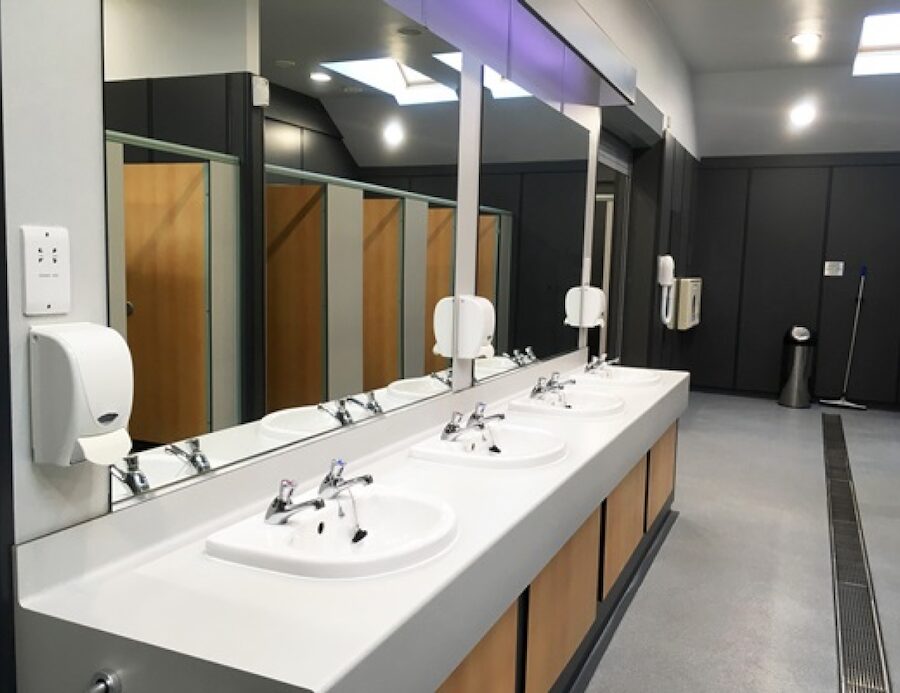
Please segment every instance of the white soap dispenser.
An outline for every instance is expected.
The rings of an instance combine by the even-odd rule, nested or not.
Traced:
[[[492,342],[495,329],[496,317],[493,304],[485,298],[473,295],[460,295],[455,298],[447,296],[438,302],[434,311],[434,330],[436,342],[435,353],[449,358],[455,356],[464,359],[474,359],[480,357],[494,355]],[[459,309],[456,318],[456,348],[454,352],[454,301]]]
[[[41,464],[67,466],[87,461],[101,465],[112,465],[130,452],[131,442],[127,429],[133,398],[133,367],[128,345],[118,332],[108,327],[89,323],[71,323],[33,326],[29,335],[30,359],[32,443],[34,461]]]

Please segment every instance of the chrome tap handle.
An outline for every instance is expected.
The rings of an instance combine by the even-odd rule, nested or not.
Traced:
[[[291,502],[292,496],[296,488],[296,482],[289,479],[284,479],[280,481],[277,499],[283,504],[287,505]]]
[[[529,360],[529,362],[533,362],[537,360],[537,357],[532,347],[528,345],[525,349],[525,354]]]
[[[548,381],[546,377],[542,376],[538,378],[536,385],[532,389],[531,393],[531,397],[534,398],[546,393],[548,388]]]
[[[187,440],[187,442],[190,448],[191,452],[200,452],[200,442],[198,437],[194,437]]]
[[[130,454],[126,456],[124,458],[128,472],[136,472],[140,471],[139,462],[139,458],[137,454]]]
[[[366,407],[375,414],[379,414],[383,413],[383,409],[376,397],[374,391],[370,391],[366,393]]]
[[[471,416],[470,415],[470,420],[479,421],[483,419],[485,414],[487,404],[484,402],[478,402]]]

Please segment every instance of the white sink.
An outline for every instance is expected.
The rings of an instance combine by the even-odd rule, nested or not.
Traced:
[[[409,402],[427,398],[450,391],[450,387],[436,379],[430,376],[404,379],[393,382],[387,386],[387,392],[392,396],[403,399]]]
[[[540,429],[503,423],[490,425],[483,440],[471,433],[459,441],[444,441],[437,435],[412,447],[409,455],[418,459],[454,465],[493,469],[520,469],[549,464],[563,459],[567,453],[565,441],[557,436]],[[492,443],[496,450],[490,451]]]
[[[259,432],[263,437],[280,442],[292,442],[336,428],[340,425],[333,417],[318,409],[313,405],[282,410],[272,413],[262,418],[259,423]]]
[[[632,387],[638,387],[654,385],[660,382],[661,378],[660,374],[649,370],[614,366],[608,366],[598,370],[576,376],[577,384],[589,387],[619,386]]]
[[[345,516],[339,517],[337,501],[327,501],[323,510],[302,510],[281,526],[265,524],[263,508],[254,516],[209,536],[206,541],[206,552],[212,557],[252,567],[312,578],[351,578],[370,577],[412,567],[436,556],[452,544],[457,532],[456,516],[451,507],[441,500],[389,487],[379,487],[377,480],[372,486],[353,488],[360,525],[369,534],[355,544],[352,540],[355,530],[349,497],[341,495]]]
[[[592,419],[598,419],[612,416],[622,411],[625,405],[623,400],[618,396],[593,392],[579,391],[567,387],[562,400],[552,396],[542,399],[527,397],[520,398],[510,402],[509,408],[511,412],[520,412],[525,414],[555,416],[571,418]]]

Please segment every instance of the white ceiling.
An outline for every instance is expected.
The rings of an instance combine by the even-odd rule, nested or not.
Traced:
[[[704,73],[769,69],[802,65],[850,65],[856,52],[865,15],[900,11],[900,0],[648,0],[666,24],[693,72]],[[811,60],[801,60],[789,38],[800,31],[816,31],[824,37],[818,57]]]

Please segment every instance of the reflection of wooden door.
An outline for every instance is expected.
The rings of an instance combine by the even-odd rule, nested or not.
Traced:
[[[483,297],[496,304],[497,259],[497,245],[499,226],[499,215],[482,214],[479,218],[477,245],[476,295]]]
[[[435,344],[433,321],[434,308],[440,299],[452,294],[452,279],[455,223],[455,210],[451,208],[429,208],[428,234],[426,254],[425,345],[425,372],[436,372],[449,366],[449,359],[435,355],[433,351]]]
[[[267,411],[317,403],[323,399],[325,369],[323,343],[324,325],[324,219],[325,187],[320,185],[268,185],[266,191],[266,241],[267,245],[266,288],[266,329]]]
[[[124,167],[125,243],[127,296],[134,310],[127,320],[127,339],[134,363],[135,391],[129,430],[133,439],[156,443],[174,441],[208,431],[207,402],[207,335],[205,245],[207,209],[205,163],[174,163],[170,164],[129,164]]]
[[[363,199],[363,385],[365,390],[373,390],[385,386],[400,377],[400,283],[402,203],[398,198],[381,199]]]

